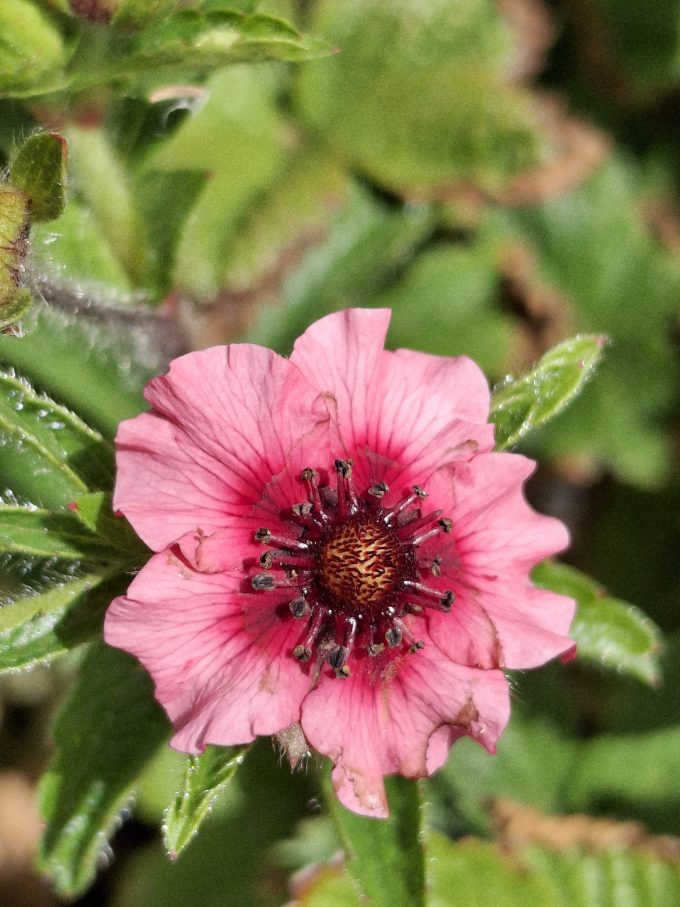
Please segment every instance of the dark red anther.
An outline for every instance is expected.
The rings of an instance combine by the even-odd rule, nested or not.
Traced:
[[[392,522],[397,518],[399,514],[408,509],[414,504],[423,500],[428,494],[419,486],[415,485],[413,488],[413,493],[395,505],[382,516],[386,523]]]
[[[259,528],[255,534],[255,539],[264,544],[272,544],[284,549],[291,551],[300,551],[305,552],[309,550],[309,545],[303,541],[296,539],[287,538],[274,534],[267,528]]]
[[[434,607],[439,610],[449,613],[455,600],[455,594],[450,590],[437,590],[415,581],[407,580],[403,583],[409,593],[418,595],[426,599],[424,603],[426,607]]]
[[[317,471],[310,468],[305,468],[301,475],[301,479],[307,486],[309,501],[312,505],[312,514],[323,524],[329,524],[330,518],[326,512],[320,495],[319,484],[319,476]]]

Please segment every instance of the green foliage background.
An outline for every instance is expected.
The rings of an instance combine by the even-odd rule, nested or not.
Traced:
[[[680,737],[679,382],[680,250],[679,177],[680,3],[675,0],[551,0],[89,0],[3,0],[0,9],[0,391],[0,774],[19,770],[39,785],[46,828],[40,848],[41,904],[126,905],[357,905],[364,894],[376,905],[673,904],[680,902]],[[141,668],[99,643],[102,614],[145,557],[144,547],[109,513],[116,423],[140,411],[143,384],[180,351],[242,339],[287,352],[302,329],[324,313],[351,305],[392,307],[391,345],[475,358],[491,378],[499,444],[537,457],[543,464],[528,493],[535,505],[566,520],[574,538],[567,564],[542,564],[534,580],[578,599],[578,660],[514,677],[513,719],[493,759],[468,740],[457,743],[443,771],[420,786],[395,779],[389,788],[394,818],[385,824],[356,819],[327,797],[326,768],[315,761],[292,776],[267,741],[188,760],[165,747],[168,730]]]

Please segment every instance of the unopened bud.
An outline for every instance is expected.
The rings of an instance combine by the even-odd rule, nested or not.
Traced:
[[[75,14],[94,22],[103,23],[108,23],[125,28],[141,28],[165,14],[173,11],[177,6],[177,0],[68,0],[71,9]]]
[[[121,0],[69,0],[71,9],[75,14],[94,22],[106,23],[110,22],[121,4]]]
[[[8,187],[0,188],[0,331],[4,331],[18,320],[30,304],[30,295],[19,287],[24,262],[26,254],[29,228],[28,215],[28,200],[22,192]]]
[[[65,202],[67,171],[67,147],[65,139],[56,133],[46,132],[38,132],[29,137],[18,150],[10,165],[10,180],[12,187],[21,191],[28,198],[30,222],[43,222],[55,219],[61,215]]]

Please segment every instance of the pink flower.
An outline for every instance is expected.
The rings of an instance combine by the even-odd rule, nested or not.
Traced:
[[[389,311],[352,309],[316,321],[298,340],[290,360],[255,345],[230,345],[188,354],[172,362],[169,374],[151,381],[145,393],[153,409],[121,424],[117,437],[118,474],[114,502],[156,554],[107,611],[105,640],[138,656],[153,678],[157,697],[174,725],[173,747],[194,754],[209,744],[234,745],[299,724],[310,746],[334,761],[333,781],[340,800],[355,812],[381,817],[388,813],[382,776],[392,773],[419,778],[441,767],[454,740],[470,735],[492,753],[509,716],[509,688],[502,668],[530,668],[574,651],[568,634],[574,602],[533,586],[527,577],[532,565],[565,547],[569,536],[560,521],[536,514],[523,499],[522,486],[535,464],[521,455],[493,452],[493,426],[488,423],[489,389],[480,369],[468,358],[440,358],[407,350],[383,351]]]

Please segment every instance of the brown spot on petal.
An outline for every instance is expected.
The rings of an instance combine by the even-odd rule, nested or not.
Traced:
[[[462,442],[451,449],[451,453],[457,454],[462,453],[467,453],[472,457],[479,449],[479,443],[473,439],[469,439],[463,442]]]
[[[472,724],[479,720],[479,713],[471,696],[469,696],[467,701],[461,710],[453,723],[467,730],[469,730]]]
[[[259,689],[271,694],[275,693],[278,688],[278,677],[269,670],[267,670],[261,677],[258,685]]]
[[[396,658],[388,663],[381,672],[381,680],[384,685],[389,685],[394,679],[398,672],[399,663],[400,659]]]

